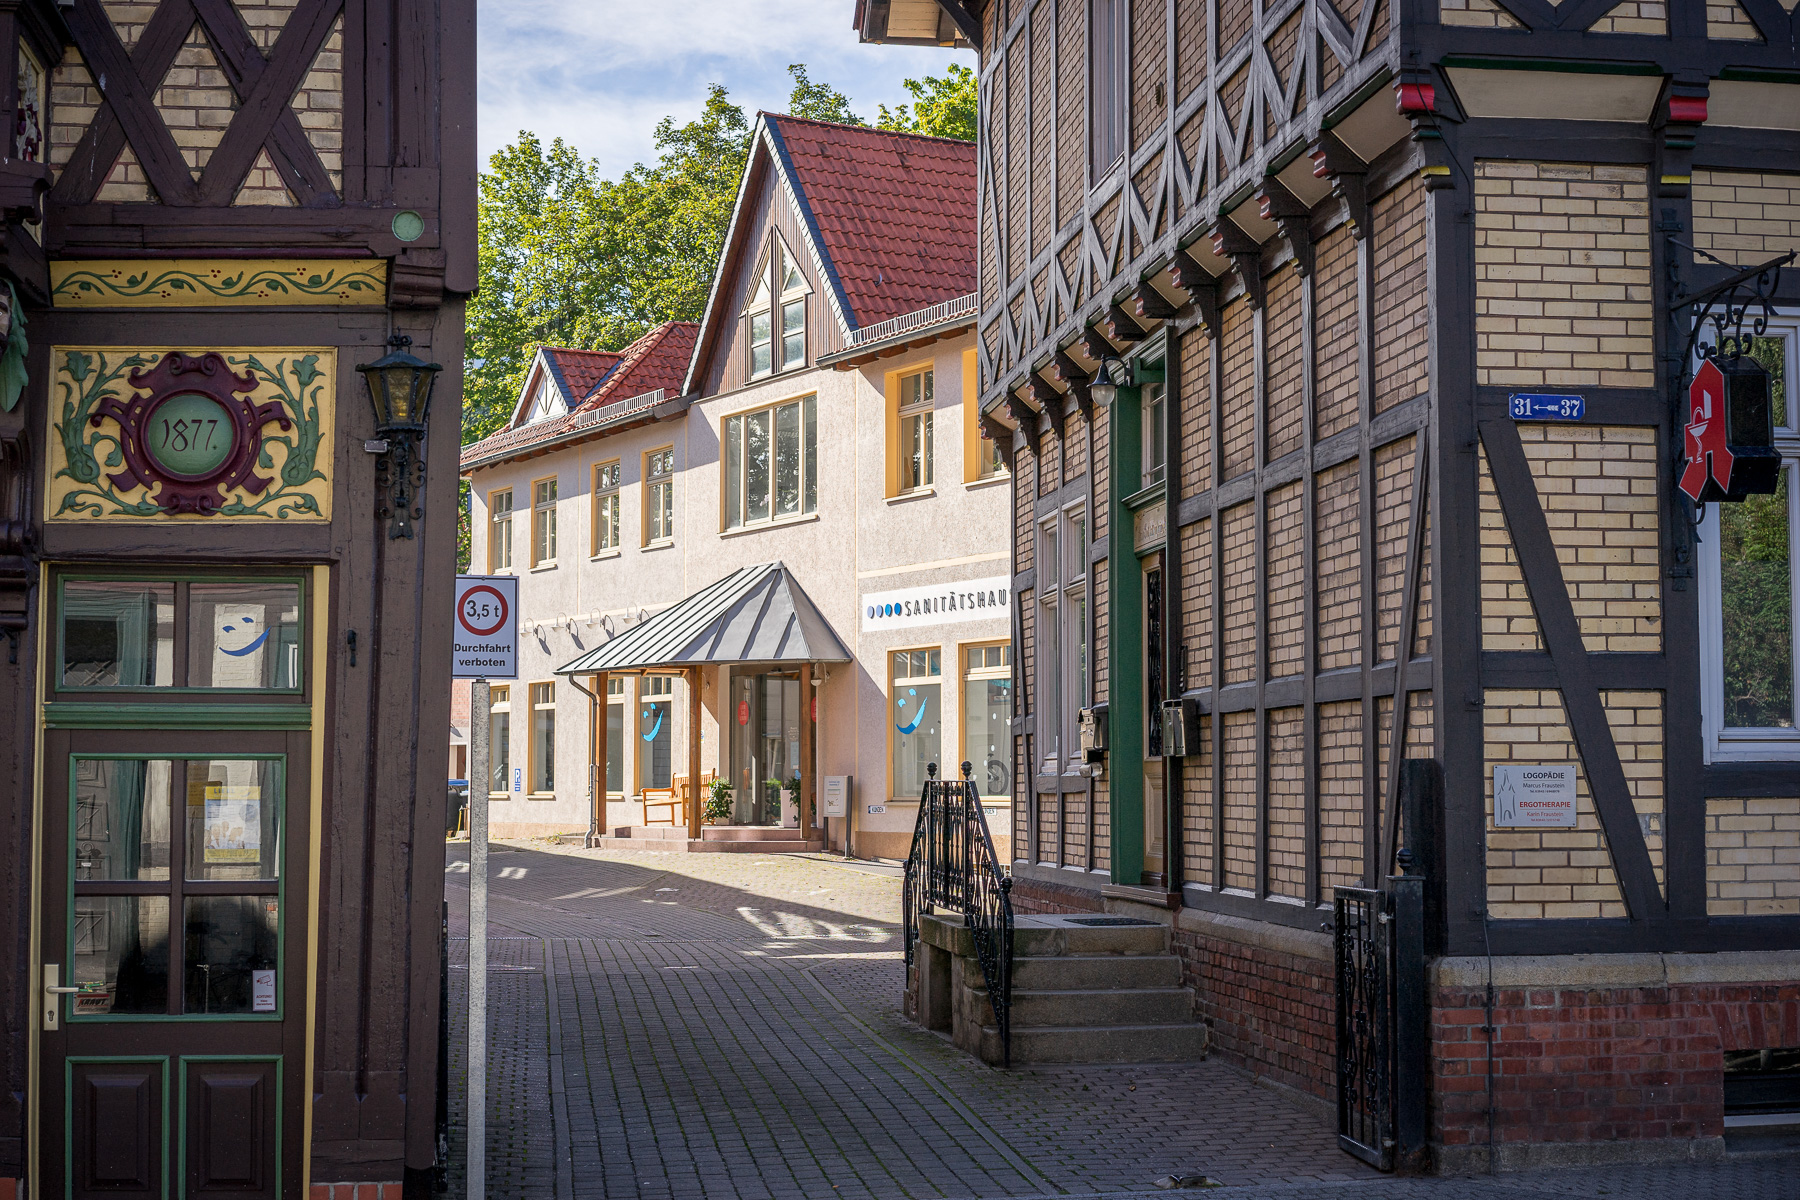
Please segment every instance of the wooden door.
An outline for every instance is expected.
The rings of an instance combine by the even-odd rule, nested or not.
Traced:
[[[46,994],[40,1007],[43,1196],[132,1198],[299,1196],[301,1181],[308,817],[308,734],[272,731],[75,729],[46,733],[41,929],[45,980],[73,990]]]

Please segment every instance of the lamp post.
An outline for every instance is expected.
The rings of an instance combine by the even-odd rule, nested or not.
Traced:
[[[406,351],[412,338],[396,334],[387,341],[391,352],[372,363],[359,364],[375,416],[377,440],[366,447],[382,455],[377,468],[377,487],[383,501],[377,515],[391,517],[389,539],[414,538],[413,521],[423,517],[421,502],[425,478],[423,445],[428,409],[440,364],[426,363]]]

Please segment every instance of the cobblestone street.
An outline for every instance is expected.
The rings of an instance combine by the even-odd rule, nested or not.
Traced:
[[[489,1196],[568,1198],[974,1197],[1139,1194],[1160,1176],[1205,1173],[1235,1196],[1317,1194],[1365,1200],[1435,1196],[1515,1198],[1574,1195],[1799,1197],[1800,1189],[1780,1159],[1738,1159],[1713,1168],[1630,1169],[1463,1180],[1392,1181],[1339,1152],[1322,1109],[1304,1107],[1217,1061],[1173,1065],[992,1070],[900,1019],[899,880],[894,872],[796,856],[633,854],[496,845],[492,857]],[[465,1070],[467,847],[453,845],[446,879],[452,926],[452,1126],[460,1131]],[[453,1143],[452,1195],[462,1195],[462,1146]]]

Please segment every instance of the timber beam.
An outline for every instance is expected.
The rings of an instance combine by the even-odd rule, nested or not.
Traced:
[[[1275,177],[1267,179],[1258,195],[1261,217],[1277,223],[1294,256],[1297,270],[1302,277],[1311,276],[1314,268],[1314,247],[1311,235],[1309,207]]]
[[[1266,301],[1266,288],[1261,269],[1261,245],[1235,222],[1227,218],[1219,221],[1212,235],[1215,253],[1230,259],[1233,270],[1242,282],[1249,306],[1254,310],[1262,309]]]
[[[1335,193],[1345,200],[1355,238],[1366,238],[1371,228],[1370,208],[1366,183],[1368,165],[1333,133],[1326,129],[1309,148],[1308,154],[1314,166],[1313,173],[1316,178],[1329,180]]]

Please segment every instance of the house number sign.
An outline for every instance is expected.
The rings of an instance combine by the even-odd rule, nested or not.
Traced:
[[[1585,398],[1580,395],[1533,393],[1513,393],[1508,396],[1509,413],[1515,421],[1581,421],[1585,415]]]

